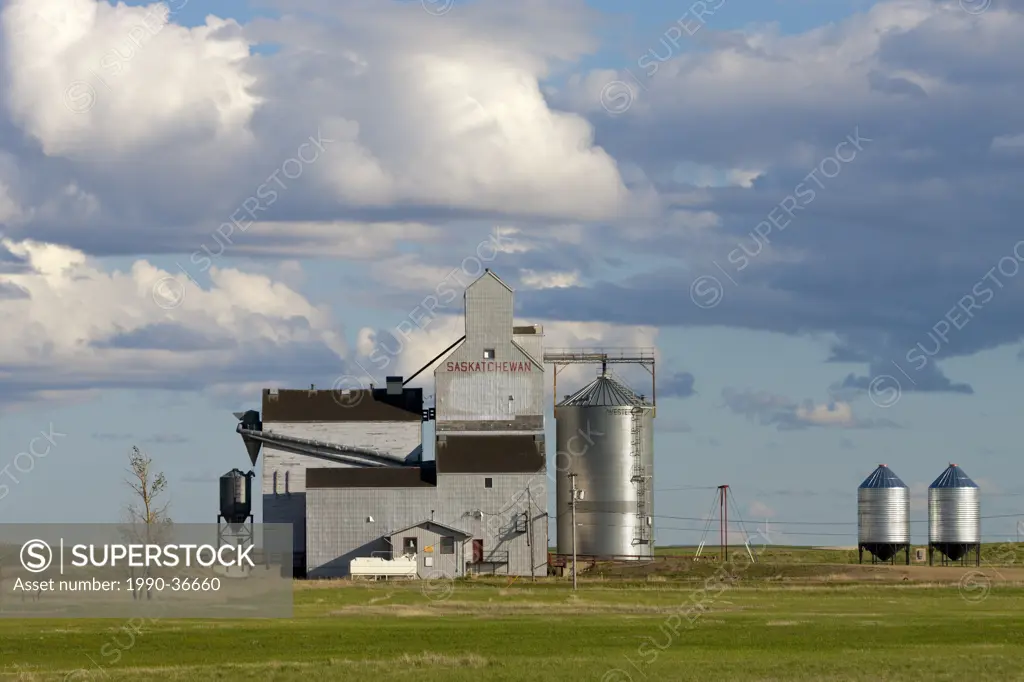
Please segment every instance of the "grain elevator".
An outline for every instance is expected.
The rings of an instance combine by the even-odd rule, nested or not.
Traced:
[[[238,427],[254,465],[263,447],[263,506],[265,523],[291,523],[295,529],[296,572],[313,578],[348,576],[352,559],[415,557],[418,578],[457,577],[472,573],[537,576],[547,575],[548,526],[544,399],[543,329],[536,325],[513,325],[513,290],[488,269],[465,290],[465,335],[411,378],[387,377],[386,387],[348,390],[264,390],[262,419],[254,410],[242,415]],[[422,389],[404,385],[433,365],[435,382],[435,408],[424,408]],[[422,459],[423,422],[435,420],[434,460]]]
[[[548,574],[548,490],[558,487],[559,552],[573,526],[563,512],[563,470],[548,472],[545,436],[546,376],[550,376],[556,395],[558,371],[574,364],[601,364],[601,378],[556,408],[557,438],[572,444],[576,432],[595,424],[611,433],[574,465],[592,496],[579,506],[582,548],[586,553],[638,559],[653,554],[653,479],[654,349],[545,349],[543,327],[514,322],[514,291],[494,273],[487,269],[464,290],[465,333],[410,377],[387,376],[384,386],[344,389],[264,389],[261,410],[236,413],[238,428],[253,466],[263,451],[261,486],[264,522],[292,524],[295,575],[311,577],[452,578],[481,573],[514,576],[543,576]],[[650,403],[606,372],[608,364],[637,363],[650,371],[652,386]],[[435,390],[434,406],[425,405],[423,389],[407,386],[426,370],[433,370]],[[433,422],[433,459],[424,459],[423,436],[427,422]]]

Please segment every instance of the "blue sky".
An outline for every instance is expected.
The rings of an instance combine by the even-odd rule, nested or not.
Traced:
[[[953,3],[906,0],[884,2],[726,1],[647,78],[637,63],[686,14],[620,2],[526,2],[518,12],[498,3],[456,3],[440,17],[412,3],[171,2],[173,23],[129,47],[130,10],[76,0],[83,13],[42,28],[15,11],[4,14],[4,110],[0,122],[0,276],[26,296],[0,286],[0,317],[12,334],[0,351],[0,464],[19,479],[0,501],[7,522],[112,521],[129,501],[122,479],[131,445],[144,448],[170,477],[173,518],[188,523],[215,519],[217,475],[248,463],[231,412],[256,407],[261,385],[329,387],[338,375],[358,373],[369,350],[499,229],[513,242],[487,264],[517,290],[517,319],[544,322],[552,345],[657,345],[660,383],[678,388],[660,396],[656,432],[657,542],[697,543],[703,522],[667,518],[705,516],[719,484],[729,484],[748,526],[769,521],[774,538],[787,544],[854,544],[856,486],[883,461],[915,490],[914,519],[923,519],[922,491],[950,461],[958,463],[981,485],[984,516],[1015,515],[1024,499],[1014,414],[1021,335],[1021,276],[1003,273],[989,301],[973,288],[1014,249],[1024,167],[1019,10],[997,7],[974,16]],[[207,273],[190,257],[216,245],[213,235],[310,137],[332,139],[249,230],[238,230]],[[756,248],[752,235],[802,183],[819,191],[785,228],[770,227],[748,270],[728,263],[738,247]],[[395,369],[408,373],[459,336],[459,319],[439,320],[396,358]],[[972,290],[980,306],[950,330],[924,368],[915,370],[906,355]],[[805,179],[855,130],[871,141],[819,187]],[[196,278],[179,307],[155,306],[154,287],[180,265]],[[14,459],[51,426],[62,435],[45,458]],[[628,110],[607,112],[606,85],[620,80],[630,86]],[[1014,538],[1015,517],[985,519],[986,540]],[[110,84],[71,92],[86,64]],[[237,21],[198,32],[209,14]],[[115,47],[126,69],[104,74]],[[915,524],[915,542],[925,541],[925,524]],[[31,60],[40,49],[49,67]]]

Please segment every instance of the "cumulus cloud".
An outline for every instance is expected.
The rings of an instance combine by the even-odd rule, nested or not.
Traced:
[[[268,274],[211,266],[209,286],[202,287],[185,273],[166,271],[144,260],[135,260],[127,271],[107,270],[85,253],[60,245],[5,239],[0,240],[0,258],[11,266],[0,271],[0,291],[18,291],[18,296],[0,296],[0,320],[7,331],[0,343],[0,386],[6,402],[59,397],[64,400],[96,389],[124,387],[206,391],[208,396],[226,405],[249,401],[264,386],[289,386],[299,375],[322,384],[340,376],[362,385],[381,384],[388,373],[409,376],[465,333],[461,291],[471,280],[432,280],[429,269],[417,275],[405,273],[421,286],[420,301],[388,328],[365,327],[354,331],[354,344],[349,347],[344,330],[325,307],[312,305],[302,294]],[[534,319],[516,322],[543,324],[547,346],[654,347],[657,335],[656,328]],[[565,368],[561,385],[577,387],[592,377],[593,367]],[[285,269],[289,276],[301,281],[301,267],[291,262]],[[671,380],[666,390],[673,391],[672,381],[692,384],[692,376],[683,374]],[[639,393],[650,393],[638,373]],[[429,387],[432,373],[419,378]],[[367,256],[378,247],[367,241]]]
[[[8,110],[13,121],[39,142],[46,156],[105,157],[156,144],[166,147],[170,137],[199,135],[195,142],[223,141],[233,143],[244,140],[245,130],[259,102],[248,90],[256,81],[244,71],[250,50],[236,22],[209,16],[206,25],[190,29],[174,24],[167,4],[134,7],[87,0],[12,0],[3,11]]]
[[[18,234],[66,243],[96,255],[142,246],[134,227],[137,215],[158,215],[145,242],[151,253],[194,248],[209,232],[208,222],[224,223],[246,199],[258,196],[258,220],[269,223],[246,234],[246,249],[276,250],[293,230],[301,239],[289,249],[295,255],[332,255],[315,247],[330,232],[343,239],[348,225],[364,223],[368,232],[407,222],[410,215],[473,219],[487,215],[604,219],[651,209],[654,198],[629,191],[613,158],[593,142],[594,128],[582,115],[551,108],[539,86],[556,64],[594,48],[589,10],[580,2],[512,9],[494,1],[480,2],[423,29],[424,13],[416,3],[314,3],[305,14],[255,20],[243,26],[232,19],[209,16],[204,26],[182,27],[174,11],[182,2],[136,7],[89,0],[13,0],[1,14],[6,113],[10,124],[39,148],[28,147],[24,191],[12,195],[0,183],[0,221],[19,215]],[[74,212],[76,225],[35,210],[75,181],[97,201],[93,213]],[[310,135],[328,141],[323,152],[293,179],[286,163],[312,155],[299,148]],[[106,237],[83,237],[82,226],[102,227]],[[272,54],[254,54],[253,47],[266,42],[277,46]]]
[[[1016,37],[1024,31],[1024,14],[1005,4],[971,16],[953,2],[889,0],[833,24],[787,35],[770,26],[749,26],[740,34],[701,30],[706,49],[672,53],[648,76],[628,111],[610,118],[602,108],[599,94],[610,78],[630,79],[626,72],[583,72],[557,92],[556,103],[588,114],[598,128],[597,141],[625,166],[637,167],[658,190],[667,211],[656,222],[632,227],[630,241],[619,239],[621,258],[657,262],[634,276],[595,279],[575,286],[539,291],[526,312],[559,310],[579,318],[624,323],[745,328],[790,334],[827,333],[838,339],[836,355],[869,366],[867,378],[858,371],[832,388],[863,392],[876,371],[898,377],[905,391],[972,392],[970,385],[944,376],[941,361],[1016,342],[1024,335],[1024,324],[1017,312],[1024,301],[1014,224],[1024,205],[1017,188],[1024,180],[1022,157],[1014,152],[1022,128],[1014,112],[1024,105],[1024,49]],[[851,136],[869,139],[849,162],[835,162],[836,148]],[[928,334],[959,306],[969,307],[936,345]],[[717,293],[693,305],[687,300],[698,277],[717,286]],[[727,181],[736,169],[759,169],[749,188]],[[815,197],[786,215],[786,198],[811,188]],[[930,349],[923,367],[908,363],[906,356],[920,344]],[[978,120],[975,107],[980,103],[994,115]],[[712,178],[678,169],[713,169]],[[905,379],[890,363],[898,361],[913,378]],[[671,294],[680,305],[662,304]],[[679,222],[687,229],[664,229]]]
[[[666,56],[626,113],[609,118],[599,99],[609,78],[628,78],[622,70],[588,69],[583,56],[600,50],[594,12],[581,1],[476,2],[431,23],[417,3],[270,1],[283,15],[246,22],[210,16],[201,27],[181,27],[174,10],[181,5],[132,7],[93,0],[11,0],[0,15],[3,104],[0,126],[0,315],[11,331],[0,343],[0,376],[12,395],[60,395],[108,385],[207,386],[226,401],[243,386],[293,377],[358,372],[378,344],[406,341],[393,366],[410,373],[460,335],[457,296],[415,343],[393,327],[353,330],[353,349],[329,314],[303,294],[302,267],[269,258],[357,260],[367,273],[339,275],[365,305],[398,310],[397,326],[447,279],[456,293],[485,267],[495,267],[518,292],[517,318],[546,324],[549,345],[654,345],[659,327],[697,325],[828,335],[834,362],[863,364],[868,373],[842,368],[825,403],[768,400],[752,414],[780,428],[863,426],[850,404],[891,361],[902,362],[968,294],[980,302],[901,388],[970,394],[971,384],[942,372],[942,361],[1021,340],[1022,277],[997,273],[988,298],[975,288],[1017,244],[1016,219],[1024,210],[1020,112],[1024,104],[1024,12],[1003,2],[972,16],[952,2],[885,0],[836,23],[792,34],[762,24],[727,33],[702,28],[700,49]],[[202,287],[137,258],[142,254],[210,257]],[[869,140],[835,177],[819,171],[850,134]],[[721,299],[709,308],[690,304],[693,279],[710,273],[721,281]],[[773,217],[802,184],[816,192],[782,229]],[[164,277],[163,296],[187,284],[184,304],[165,310],[152,303],[152,284]],[[680,369],[664,378],[663,396],[693,394],[694,378]],[[267,258],[245,272],[226,267],[208,252]],[[94,256],[123,255],[135,261],[125,272],[102,270]],[[478,250],[494,234],[505,235],[486,260]],[[571,368],[566,383],[588,381],[591,368]],[[749,414],[752,395],[732,397]],[[730,256],[749,252],[747,268]]]
[[[28,271],[0,274],[0,282],[25,290],[26,297],[0,299],[0,320],[6,332],[0,340],[0,380],[8,400],[27,399],[37,391],[116,387],[200,388],[206,384],[258,374],[269,378],[277,371],[307,367],[326,371],[347,357],[347,343],[326,311],[310,304],[302,295],[266,277],[228,269],[211,269],[212,288],[199,289],[181,273],[168,273],[140,259],[127,272],[103,270],[82,252],[56,245],[5,239],[0,245],[27,265]]]

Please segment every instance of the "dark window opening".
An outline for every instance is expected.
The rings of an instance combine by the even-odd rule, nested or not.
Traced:
[[[417,554],[417,538],[413,537],[404,537],[403,540],[403,554]]]
[[[495,349],[484,349],[483,354],[483,359],[487,360],[491,360],[495,359]]]
[[[485,478],[485,488],[492,488],[493,486],[493,479],[488,477],[489,478]]]
[[[448,536],[442,536],[440,544],[440,554],[447,555],[454,554],[455,538]]]

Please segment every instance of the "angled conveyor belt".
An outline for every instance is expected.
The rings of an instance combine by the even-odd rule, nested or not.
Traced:
[[[248,450],[250,443],[264,444],[279,450],[339,463],[365,467],[392,467],[417,466],[418,462],[407,462],[407,455],[399,456],[370,448],[342,445],[295,437],[268,431],[246,428],[245,423],[240,423],[236,429],[246,443]]]

